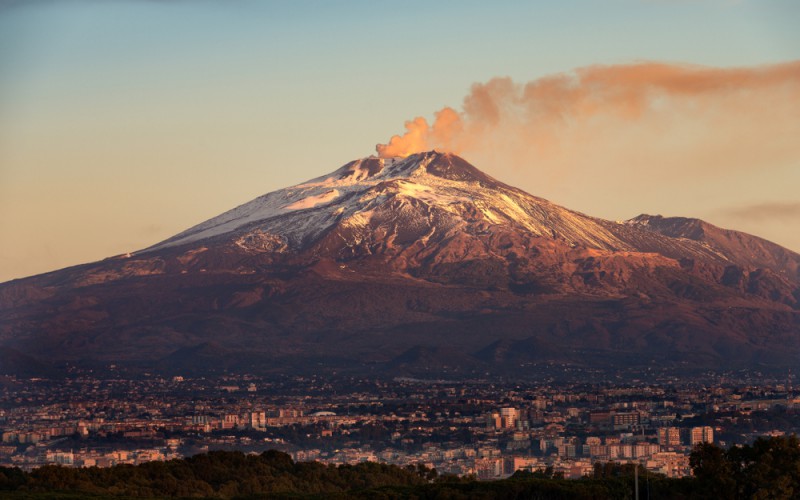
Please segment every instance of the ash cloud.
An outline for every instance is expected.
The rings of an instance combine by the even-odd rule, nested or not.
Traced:
[[[585,170],[588,162],[595,172],[629,173],[646,166],[647,170],[696,175],[785,165],[800,158],[800,60],[779,64],[753,67],[723,68],[651,62],[622,65],[586,67],[520,84],[507,77],[474,84],[459,110],[447,106],[436,113],[431,124],[422,116],[406,123],[406,132],[375,148],[382,157],[403,156],[430,148],[465,155],[474,162],[486,161],[502,168],[527,169],[535,164],[537,172],[557,176],[567,172]]]

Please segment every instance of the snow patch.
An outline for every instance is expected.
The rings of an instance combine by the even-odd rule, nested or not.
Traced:
[[[344,221],[343,224],[350,226],[363,227],[368,225],[374,213],[374,210],[366,210],[355,213]]]
[[[333,189],[320,194],[307,197],[285,206],[284,208],[288,210],[299,210],[312,208],[319,204],[328,203],[340,196],[339,190]]]
[[[461,196],[445,195],[446,191],[440,190],[435,190],[431,187],[420,183],[404,181],[400,181],[396,184],[398,185],[397,194],[414,198],[434,204],[438,204],[443,205],[462,202],[469,202],[468,198]]]
[[[478,207],[481,212],[487,220],[494,224],[501,224],[502,220],[491,210],[483,205],[484,204],[479,204]]]

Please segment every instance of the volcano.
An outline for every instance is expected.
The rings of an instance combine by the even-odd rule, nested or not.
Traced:
[[[448,374],[501,373],[524,376],[529,367],[545,363],[593,368],[656,364],[699,368],[759,367],[780,369],[796,365],[800,355],[800,255],[763,239],[717,227],[697,219],[642,215],[626,221],[607,221],[564,208],[493,179],[458,156],[434,151],[393,159],[370,157],[352,161],[330,174],[262,196],[139,252],[0,284],[0,349],[36,363],[101,365],[114,364],[147,369],[202,373],[220,370],[300,373],[329,371]],[[0,359],[0,371],[15,372],[20,365]]]

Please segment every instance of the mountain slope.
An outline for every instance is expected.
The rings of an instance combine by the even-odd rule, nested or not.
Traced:
[[[142,251],[0,285],[0,346],[56,362],[116,362],[164,368],[192,365],[192,359],[212,360],[208,345],[219,346],[217,368],[284,371],[349,369],[463,373],[473,370],[507,370],[545,361],[603,365],[656,361],[704,366],[791,365],[800,353],[800,287],[797,273],[800,255],[753,236],[717,228],[701,221],[642,216],[620,223],[595,218],[559,206],[495,180],[457,156],[432,152],[391,160],[367,158],[350,162],[328,175],[260,197]]]
[[[721,257],[729,262],[752,268],[763,268],[779,274],[796,283],[800,282],[800,260],[797,255],[776,244],[761,238],[744,233],[720,228],[699,219],[676,217],[668,218],[643,214],[628,221],[628,223],[672,238],[693,240],[707,246]]]
[[[446,231],[458,223],[512,226],[538,236],[557,234],[566,239],[608,249],[624,245],[611,232],[602,227],[597,220],[531,196],[491,178],[456,156],[428,152],[399,160],[367,158],[350,162],[328,176],[324,176],[293,187],[267,194],[177,235],[149,249],[151,251],[231,234],[258,230],[275,234],[291,248],[300,248],[316,239],[334,225],[357,230],[373,221],[386,224],[396,222],[409,227],[434,227],[428,208],[437,210],[436,228]]]

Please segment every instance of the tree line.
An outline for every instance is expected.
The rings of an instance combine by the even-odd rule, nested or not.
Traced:
[[[146,498],[186,498],[255,499],[259,498],[468,499],[574,499],[634,499],[634,476],[638,474],[639,499],[800,499],[800,442],[796,436],[759,438],[753,444],[724,449],[712,444],[700,444],[690,455],[694,477],[671,479],[632,464],[597,463],[591,475],[577,480],[566,480],[549,469],[536,472],[519,471],[508,479],[492,481],[478,481],[474,478],[439,474],[434,470],[421,465],[403,467],[369,462],[352,465],[326,465],[316,462],[294,462],[289,455],[273,450],[251,456],[240,452],[215,451],[182,459],[106,468],[72,468],[48,465],[26,472],[16,468],[0,468],[0,497],[13,499]]]

